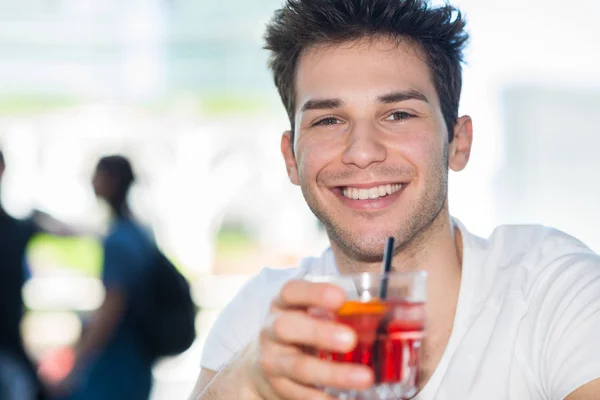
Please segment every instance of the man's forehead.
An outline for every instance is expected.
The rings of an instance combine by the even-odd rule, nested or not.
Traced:
[[[420,48],[409,40],[402,40],[378,37],[380,38],[366,38],[338,43],[328,43],[314,45],[304,51],[299,58],[296,70],[295,82],[297,107],[302,105],[298,103],[307,97],[336,95],[340,90],[351,91],[353,86],[367,86],[379,95],[392,89],[416,89],[430,94],[435,94],[428,65]]]

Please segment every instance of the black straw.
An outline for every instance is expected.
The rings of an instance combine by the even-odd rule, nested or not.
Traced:
[[[388,282],[388,276],[391,269],[391,265],[393,253],[394,243],[394,237],[388,237],[386,241],[383,258],[383,271],[380,286],[379,296],[381,300],[385,300],[387,296]]]

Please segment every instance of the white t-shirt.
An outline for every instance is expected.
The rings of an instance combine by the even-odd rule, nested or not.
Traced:
[[[441,360],[429,381],[416,398],[422,400],[484,399],[489,400],[562,399],[582,385],[600,377],[600,257],[579,241],[559,231],[541,226],[502,226],[497,228],[487,240],[472,235],[456,220],[463,237],[463,272],[453,331]],[[327,249],[321,257],[304,259],[298,268],[284,270],[266,269],[248,282],[221,314],[208,337],[202,356],[202,367],[217,371],[257,335],[267,315],[270,302],[286,281],[310,273],[337,272],[332,251]]]

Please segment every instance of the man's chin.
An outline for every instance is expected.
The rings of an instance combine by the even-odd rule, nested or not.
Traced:
[[[338,243],[338,246],[352,258],[359,262],[364,262],[368,263],[373,262],[378,262],[382,260],[385,243],[388,236],[393,234],[374,235],[372,234],[366,234],[360,237],[351,239],[347,238],[334,240]]]

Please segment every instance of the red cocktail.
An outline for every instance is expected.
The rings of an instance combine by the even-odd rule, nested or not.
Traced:
[[[344,354],[320,352],[320,356],[325,359],[336,361],[357,363],[370,366],[374,370],[376,377],[376,383],[405,382],[416,385],[420,355],[420,347],[424,332],[425,312],[423,303],[411,303],[404,301],[397,301],[381,302],[376,300],[364,303],[353,301],[347,302],[337,314],[336,320],[351,327],[356,331],[358,338],[358,343],[352,351]]]
[[[345,276],[325,281],[337,283],[344,287],[349,299],[333,317],[337,321],[354,329],[358,338],[357,346],[349,353],[335,353],[324,351],[318,352],[320,358],[332,361],[356,363],[368,366],[373,369],[375,376],[375,384],[369,391],[340,391],[333,388],[325,389],[329,394],[346,399],[364,399],[391,400],[408,399],[417,392],[421,344],[425,328],[425,289],[426,275],[422,273],[394,273],[389,274],[389,296],[384,300],[378,299],[374,294],[378,292],[379,274],[360,274],[347,277],[351,283],[339,281]]]

